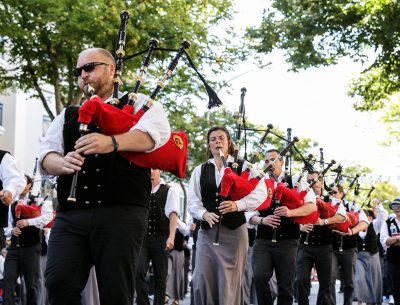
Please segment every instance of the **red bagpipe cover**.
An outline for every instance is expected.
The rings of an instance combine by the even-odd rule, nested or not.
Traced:
[[[346,220],[340,223],[329,225],[329,226],[332,230],[339,231],[344,233],[348,232],[348,229],[353,227],[357,225],[359,220],[358,217],[358,213],[352,211],[346,213]],[[318,198],[317,201],[317,205],[319,214],[321,219],[325,219],[333,217],[336,213],[338,209],[339,205],[332,206],[330,203],[327,203]]]
[[[33,205],[27,205],[23,203],[19,202],[15,207],[15,215],[17,219],[23,218],[24,219],[30,219],[38,217],[41,215],[41,210],[42,206]],[[53,211],[53,216],[52,220],[43,228],[51,228],[54,222],[56,213],[57,212]]]
[[[259,182],[258,178],[253,178],[248,181],[249,175],[249,171],[243,171],[240,176],[233,172],[231,168],[227,167],[224,171],[224,175],[221,181],[221,186],[219,195],[222,197],[226,197],[229,195],[232,201],[241,199],[253,191]],[[269,188],[266,180],[264,179],[267,186],[268,194],[266,200],[255,210],[261,210],[266,209],[270,206],[272,197],[273,189],[273,183]]]
[[[279,200],[282,206],[286,206],[290,209],[296,209],[304,205],[304,199],[308,191],[298,191],[296,187],[291,189],[284,186],[283,183],[278,183],[278,184],[275,190],[275,198]],[[292,221],[297,224],[304,224],[315,223],[318,219],[318,212],[314,211],[308,215],[295,217],[291,217]]]
[[[180,178],[184,178],[185,174],[188,142],[185,132],[171,132],[170,139],[166,144],[155,150],[149,153],[139,152],[118,152],[125,158],[137,166],[148,168],[158,169],[170,172]],[[85,124],[93,123],[99,127],[105,135],[111,135],[123,133],[129,131],[139,120],[144,113],[141,109],[135,114],[128,113],[102,101],[99,96],[94,96],[90,99],[86,100],[79,109],[79,115],[78,122]]]

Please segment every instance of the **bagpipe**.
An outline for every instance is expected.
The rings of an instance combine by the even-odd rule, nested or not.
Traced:
[[[138,97],[138,89],[145,80],[146,75],[152,55],[155,50],[173,51],[169,49],[157,48],[158,42],[156,39],[150,39],[148,49],[133,55],[124,58],[125,54],[126,32],[126,24],[129,17],[128,12],[124,11],[121,14],[121,21],[115,55],[116,69],[114,81],[113,98],[111,104],[104,103],[95,93],[93,89],[88,84],[87,91],[90,98],[83,103],[79,110],[78,123],[81,136],[88,133],[88,127],[89,123],[93,123],[100,128],[102,133],[106,135],[113,135],[127,132],[138,123],[145,113],[153,106],[156,97],[163,88],[177,66],[182,55],[185,54],[191,65],[196,71],[205,86],[210,98],[208,108],[219,106],[221,102],[216,94],[207,84],[202,76],[198,73],[189,57],[185,51],[191,45],[189,41],[183,40],[178,50],[174,50],[176,54],[169,64],[163,76],[159,79],[155,88],[139,110],[135,109],[135,103]],[[171,136],[167,143],[151,152],[134,152],[122,151],[118,153],[136,166],[147,168],[155,168],[169,172],[180,178],[185,178],[188,140],[186,134],[182,131],[171,132]],[[123,64],[124,60],[147,52],[143,61],[134,85],[128,96],[129,98],[127,104],[120,109],[115,107],[121,102],[118,98],[119,88],[122,83],[121,77]],[[77,173],[76,171],[73,181],[68,201],[74,202],[77,179]]]
[[[41,213],[42,206],[45,201],[49,199],[49,194],[45,193],[45,187],[46,179],[41,179],[41,185],[40,190],[38,196],[32,200],[33,195],[28,195],[28,205],[22,200],[18,201],[18,202],[15,206],[15,222],[21,219],[30,219],[42,216]],[[45,228],[52,228],[55,219],[56,213],[53,209],[53,216],[50,222],[43,227]],[[35,169],[34,167],[33,177],[36,177],[37,163],[38,158],[36,158],[35,162]],[[56,186],[53,184],[52,189]],[[33,182],[32,185],[33,187]]]

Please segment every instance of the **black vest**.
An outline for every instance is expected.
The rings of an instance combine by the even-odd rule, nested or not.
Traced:
[[[81,170],[78,175],[78,179],[76,193],[76,203],[71,203],[67,202],[71,187],[72,179],[74,174],[62,175],[58,178],[57,190],[59,206],[59,210],[63,210],[99,206],[122,205],[135,205],[148,207],[150,198],[151,189],[150,170],[148,169],[135,166],[117,153],[113,153],[106,154],[94,154],[85,156],[85,160]],[[79,138],[78,107],[71,106],[66,109],[65,116],[65,122],[63,130],[64,146],[64,154],[74,150],[75,141]],[[100,132],[94,125],[90,124],[88,128],[92,131]]]
[[[41,243],[41,237],[40,233],[41,230],[33,226],[28,226],[21,229],[21,234],[17,237],[13,235],[12,234],[11,240],[11,244],[12,246],[29,247]],[[18,219],[17,219],[15,215],[15,208],[18,202],[16,200],[11,206],[11,211],[13,223],[14,228]]]
[[[168,192],[170,186],[162,184],[156,192],[150,195],[150,207],[148,219],[148,227],[147,236],[150,237],[169,236],[169,219],[165,215],[165,208]]]
[[[378,244],[378,236],[375,231],[373,227],[373,223],[371,222],[368,227],[367,232],[367,233],[364,240],[357,233],[357,246],[359,251],[366,251],[370,253],[371,255],[376,253],[379,251]]]
[[[300,235],[299,225],[294,223],[290,218],[285,217],[281,217],[280,225],[276,229],[276,234],[277,240],[298,239]],[[257,229],[257,239],[262,239],[272,240],[273,232],[272,227],[263,225],[259,225]],[[268,209],[260,211],[260,217],[265,217],[273,214],[275,209],[278,207],[274,203],[273,199],[271,205]],[[285,178],[281,181],[289,188],[293,187],[292,181],[292,177],[289,175],[285,175]]]
[[[313,229],[314,230],[309,233],[308,242],[308,246],[323,246],[328,245],[332,243],[332,230],[326,226],[324,226],[314,225]],[[307,234],[306,232],[301,232],[300,243],[303,244],[306,238]]]
[[[343,239],[342,249],[345,250],[352,249],[357,247],[357,238],[358,234],[350,236],[342,235],[338,233],[334,232],[333,233],[333,242],[332,240],[333,249],[337,251],[340,247],[341,239],[342,237]],[[349,212],[349,208],[348,204],[345,204],[346,210],[348,212]]]
[[[183,251],[184,249],[184,236],[177,228],[174,241],[174,250],[179,251]]]
[[[203,164],[201,168],[200,185],[203,205],[209,212],[213,212],[218,214],[218,206],[222,201],[219,195],[220,190],[220,186],[216,187],[215,174],[215,168],[214,164],[208,162]],[[232,230],[236,229],[246,222],[244,212],[232,212],[223,215],[221,222],[221,224],[227,227]],[[237,172],[240,176],[244,160],[238,160],[239,166]],[[210,229],[209,225],[206,221],[202,221],[200,226],[204,229]],[[232,167],[232,163],[229,163],[229,167]],[[229,196],[225,200],[230,200]]]
[[[9,210],[8,206],[5,205],[0,202],[0,224],[1,228],[7,227],[8,225],[8,210]],[[10,153],[9,152],[1,150],[0,151],[0,165],[2,161],[2,160],[6,153]],[[1,180],[0,181],[0,191],[3,190],[3,184]]]
[[[388,261],[395,264],[400,265],[400,247],[396,246],[391,246],[387,249],[387,253],[386,253]],[[396,231],[398,235],[399,233],[400,235],[400,229],[397,225],[395,218],[391,219],[389,218],[386,222],[386,224],[388,228],[388,234],[391,238],[393,234],[393,232],[391,231]],[[392,230],[391,230],[391,226],[392,228]]]

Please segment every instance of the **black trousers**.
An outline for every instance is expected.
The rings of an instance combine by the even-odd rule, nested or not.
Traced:
[[[318,274],[319,288],[316,305],[330,305],[330,284],[332,268],[332,245],[318,246],[299,245],[296,263],[296,283],[298,291],[298,305],[308,305],[309,303],[310,280],[312,267],[315,265]]]
[[[162,236],[160,237],[146,237],[146,238],[140,253],[139,266],[138,272],[136,278],[136,282],[135,286],[137,295],[136,302],[139,305],[150,305],[148,294],[149,290],[148,284],[146,281],[146,276],[151,260],[154,274],[154,305],[163,305],[166,292],[166,280],[168,268],[168,253],[165,249],[168,236]]]
[[[29,247],[18,247],[10,246],[5,260],[3,279],[3,299],[5,305],[14,305],[14,293],[17,280],[21,273],[23,275],[26,287],[26,293],[27,305],[36,305],[39,288],[40,255],[41,247],[40,243]]]
[[[270,289],[269,282],[275,268],[278,287],[277,305],[291,305],[293,302],[293,286],[296,264],[296,257],[298,245],[298,239],[279,240],[275,243],[265,239],[256,239],[253,248],[253,255],[252,262],[254,282],[256,290],[258,305],[273,305],[273,301]]]
[[[48,290],[50,303],[54,305],[81,305],[81,292],[85,287],[91,267],[95,265],[101,305],[131,305],[133,301],[134,282],[140,250],[145,236],[147,223],[148,209],[137,206],[109,206],[87,209],[73,210],[58,213],[49,239],[47,267],[45,273],[46,285]]]
[[[390,284],[391,282],[391,287],[393,287],[392,292],[393,298],[394,296],[395,305],[400,305],[400,264],[396,264],[389,261],[387,261],[388,265]]]
[[[355,265],[357,257],[357,250],[358,249],[354,248],[346,250],[340,251],[334,250],[332,258],[332,273],[330,287],[331,285],[331,304],[334,305],[336,304],[336,297],[335,284],[338,272],[339,264],[341,267],[343,278],[343,305],[351,305],[353,296],[354,288]]]

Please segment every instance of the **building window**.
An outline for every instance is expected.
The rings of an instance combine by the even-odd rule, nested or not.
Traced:
[[[49,127],[51,123],[51,120],[49,116],[45,115],[43,116],[42,127],[42,136],[44,137],[46,134]]]
[[[0,126],[3,126],[3,121],[2,123],[3,115],[3,103],[0,102]]]

